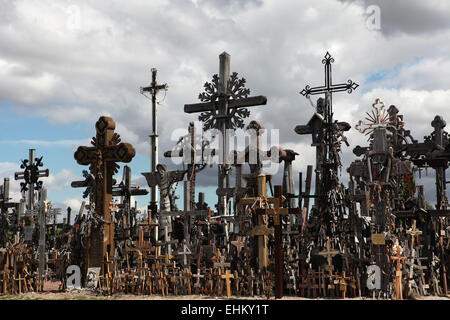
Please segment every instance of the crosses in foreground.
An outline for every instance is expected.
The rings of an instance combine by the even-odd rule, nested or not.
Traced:
[[[87,255],[87,267],[99,267],[103,268],[105,253],[108,252],[110,256],[114,256],[114,225],[109,208],[112,198],[112,192],[113,176],[117,171],[118,166],[115,162],[130,162],[135,155],[135,150],[131,144],[121,142],[120,136],[114,132],[115,126],[115,122],[109,117],[102,116],[96,123],[96,136],[92,138],[90,147],[84,146],[80,146],[73,156],[79,165],[90,165],[90,170],[95,178],[94,199],[96,215],[103,220],[103,224],[99,230],[93,230],[89,239],[89,243]]]

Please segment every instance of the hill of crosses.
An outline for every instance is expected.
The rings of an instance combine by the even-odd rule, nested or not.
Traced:
[[[79,146],[73,156],[85,180],[71,182],[72,188],[84,188],[81,208],[67,208],[67,218],[57,224],[61,209],[53,207],[47,196],[45,180],[49,173],[38,150],[30,149],[14,179],[20,181],[22,197],[19,202],[12,202],[9,193],[10,177],[4,177],[0,195],[0,295],[13,296],[33,293],[86,291],[103,296],[123,295],[171,297],[196,295],[206,297],[264,299],[288,297],[347,299],[351,298],[402,299],[447,296],[450,264],[450,213],[446,190],[446,172],[450,158],[450,143],[444,118],[440,115],[425,120],[430,124],[428,137],[415,137],[398,107],[383,102],[383,97],[375,97],[356,123],[341,122],[333,110],[332,95],[345,95],[362,88],[351,80],[332,83],[333,57],[328,53],[317,64],[317,72],[324,70],[324,83],[317,86],[302,84],[300,94],[313,103],[309,121],[293,128],[279,127],[300,140],[310,142],[316,155],[315,163],[305,164],[306,172],[294,172],[293,161],[302,161],[302,150],[291,150],[279,145],[263,146],[264,124],[250,117],[252,108],[265,108],[269,100],[264,96],[252,96],[244,78],[230,70],[230,55],[225,52],[219,55],[219,73],[204,85],[197,101],[184,105],[184,113],[196,115],[203,128],[196,128],[194,122],[186,123],[188,133],[174,146],[164,146],[166,151],[158,155],[158,125],[156,96],[159,91],[168,91],[168,85],[157,83],[157,70],[152,68],[152,82],[139,90],[151,99],[152,117],[150,172],[141,173],[149,186],[131,184],[131,168],[136,152],[132,145],[121,139],[114,120],[103,115],[92,125],[92,140],[90,146]],[[204,192],[196,192],[196,178],[208,165],[214,176],[217,168],[217,203],[206,204]],[[426,170],[435,178],[435,207],[426,201],[426,189],[417,183]],[[365,146],[350,146],[345,136],[350,129],[367,138]],[[354,158],[349,166],[342,168],[341,155],[343,147],[352,149]],[[238,128],[249,138],[241,149],[232,143]],[[271,163],[278,163],[283,173],[277,176],[268,174],[264,168]],[[132,197],[149,198],[145,210],[138,209]],[[183,195],[183,209],[177,207],[175,188],[179,185]],[[170,171],[167,164],[175,158],[182,159],[182,165]],[[211,139],[204,137],[206,132],[212,132]]]

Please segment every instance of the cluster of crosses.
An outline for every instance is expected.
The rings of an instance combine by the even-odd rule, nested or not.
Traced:
[[[148,195],[148,191],[131,182],[131,167],[124,165],[122,182],[113,179],[121,163],[130,163],[136,153],[132,145],[122,142],[115,130],[115,122],[109,117],[101,116],[95,125],[96,134],[89,146],[80,146],[73,156],[77,163],[90,169],[83,171],[84,181],[73,181],[72,187],[85,189],[83,203],[73,222],[68,217],[61,226],[49,223],[52,208],[38,179],[48,175],[48,170],[39,170],[43,160],[34,157],[34,150],[30,151],[30,159],[22,161],[24,172],[16,173],[15,179],[25,179],[21,185],[24,196],[20,203],[9,203],[9,180],[5,179],[0,198],[1,207],[0,262],[3,293],[42,289],[50,278],[60,280],[60,290],[86,287],[104,294],[120,293],[174,295],[190,294],[282,297],[286,295],[309,297],[332,297],[365,296],[400,299],[415,295],[447,295],[448,268],[450,264],[449,215],[445,173],[450,157],[450,143],[443,118],[437,115],[431,123],[434,131],[421,142],[414,139],[394,104],[387,108],[378,97],[364,118],[353,127],[368,138],[368,146],[357,146],[352,150],[357,158],[347,169],[349,180],[347,187],[341,181],[341,149],[349,144],[344,134],[352,128],[350,124],[334,120],[332,93],[343,92],[352,93],[359,85],[351,80],[340,84],[332,83],[333,57],[327,52],[323,59],[325,84],[317,87],[307,86],[299,93],[309,99],[313,95],[323,95],[316,102],[315,111],[308,123],[293,128],[298,135],[311,135],[317,163],[307,166],[305,180],[299,171],[297,188],[292,164],[300,153],[277,145],[263,151],[261,137],[265,130],[263,124],[254,120],[245,125],[245,119],[250,116],[249,107],[267,105],[266,96],[251,96],[245,80],[230,72],[230,55],[225,52],[219,56],[219,73],[204,85],[205,92],[199,94],[200,103],[185,104],[184,113],[199,115],[203,131],[216,130],[220,149],[212,149],[206,138],[198,136],[193,122],[189,123],[188,132],[172,150],[164,153],[165,158],[182,157],[187,167],[171,171],[166,164],[158,163],[158,144],[156,96],[159,91],[168,89],[168,85],[156,83],[157,70],[152,68],[152,82],[140,92],[152,96],[151,171],[142,173],[150,189],[150,201],[144,213],[139,210],[132,197]],[[206,167],[213,156],[227,160],[217,164],[217,204],[212,208],[206,203],[204,192],[196,193],[196,175]],[[434,169],[436,184],[436,207],[426,202],[424,185],[416,185],[416,174],[421,178],[423,168],[428,175],[428,168]],[[244,150],[230,150],[229,131],[244,128],[250,133],[250,143]],[[282,183],[274,185],[274,177],[264,172],[264,165],[271,161],[283,162]],[[175,190],[180,181],[183,186],[183,210],[177,208]],[[34,201],[35,190],[39,191],[39,206]],[[312,193],[313,172],[316,187]]]

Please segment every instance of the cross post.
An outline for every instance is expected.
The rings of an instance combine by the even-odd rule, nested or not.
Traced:
[[[168,84],[158,84],[156,80],[157,72],[156,68],[151,68],[152,76],[152,81],[150,85],[145,87],[141,87],[140,90],[141,94],[144,94],[144,92],[150,92],[152,99],[152,134],[150,135],[151,143],[151,173],[155,173],[158,162],[158,138],[157,129],[156,106],[156,97],[157,93],[161,90],[168,90]],[[153,212],[157,212],[158,207],[157,196],[158,185],[151,186],[151,191],[150,208]]]
[[[42,186],[42,181],[37,180],[41,177],[49,177],[49,170],[47,169],[39,170],[38,166],[39,167],[43,166],[42,158],[35,158],[35,149],[29,149],[29,160],[22,160],[21,168],[25,171],[15,173],[15,180],[19,180],[23,179],[25,181],[20,183],[22,192],[28,191],[27,206],[30,213],[34,207],[34,193],[35,189],[40,190]]]
[[[199,95],[199,98],[203,103],[187,104],[183,107],[186,113],[201,113],[199,120],[204,122],[203,128],[205,131],[213,128],[219,130],[221,135],[219,142],[219,162],[218,171],[218,185],[219,189],[229,188],[229,180],[230,166],[227,159],[228,151],[228,140],[226,130],[239,128],[243,128],[243,118],[249,117],[250,112],[245,108],[255,106],[267,104],[267,98],[263,96],[247,97],[251,90],[244,88],[245,79],[238,80],[237,73],[230,74],[230,55],[224,51],[219,57],[219,76],[215,74],[211,83],[205,83],[204,87],[206,92]],[[218,195],[218,210],[219,216],[228,212],[226,196]]]
[[[281,298],[283,295],[283,266],[284,262],[282,244],[282,224],[280,215],[293,214],[300,214],[301,212],[300,208],[283,208],[283,203],[286,199],[282,194],[282,186],[278,185],[274,187],[274,197],[269,197],[265,199],[275,207],[271,208],[266,208],[256,209],[256,214],[266,214],[273,215],[274,223],[275,251],[275,298]]]

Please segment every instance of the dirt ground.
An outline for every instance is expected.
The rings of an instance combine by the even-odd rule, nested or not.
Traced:
[[[161,295],[143,296],[128,294],[118,294],[111,296],[104,296],[92,291],[83,289],[81,290],[74,290],[66,292],[56,292],[34,293],[27,293],[15,295],[10,295],[0,296],[0,300],[226,300],[226,297],[215,297],[196,295],[175,296],[171,295],[163,297]],[[445,300],[450,301],[450,297],[425,296],[427,297],[418,297],[414,300]],[[312,299],[299,297],[285,296],[281,300],[328,300],[330,299],[322,298]],[[233,296],[229,299],[236,299],[267,300],[263,297],[239,297]],[[348,298],[346,299],[331,299],[334,300],[340,301],[355,300],[375,300],[368,298]],[[275,300],[272,296],[269,300]]]

